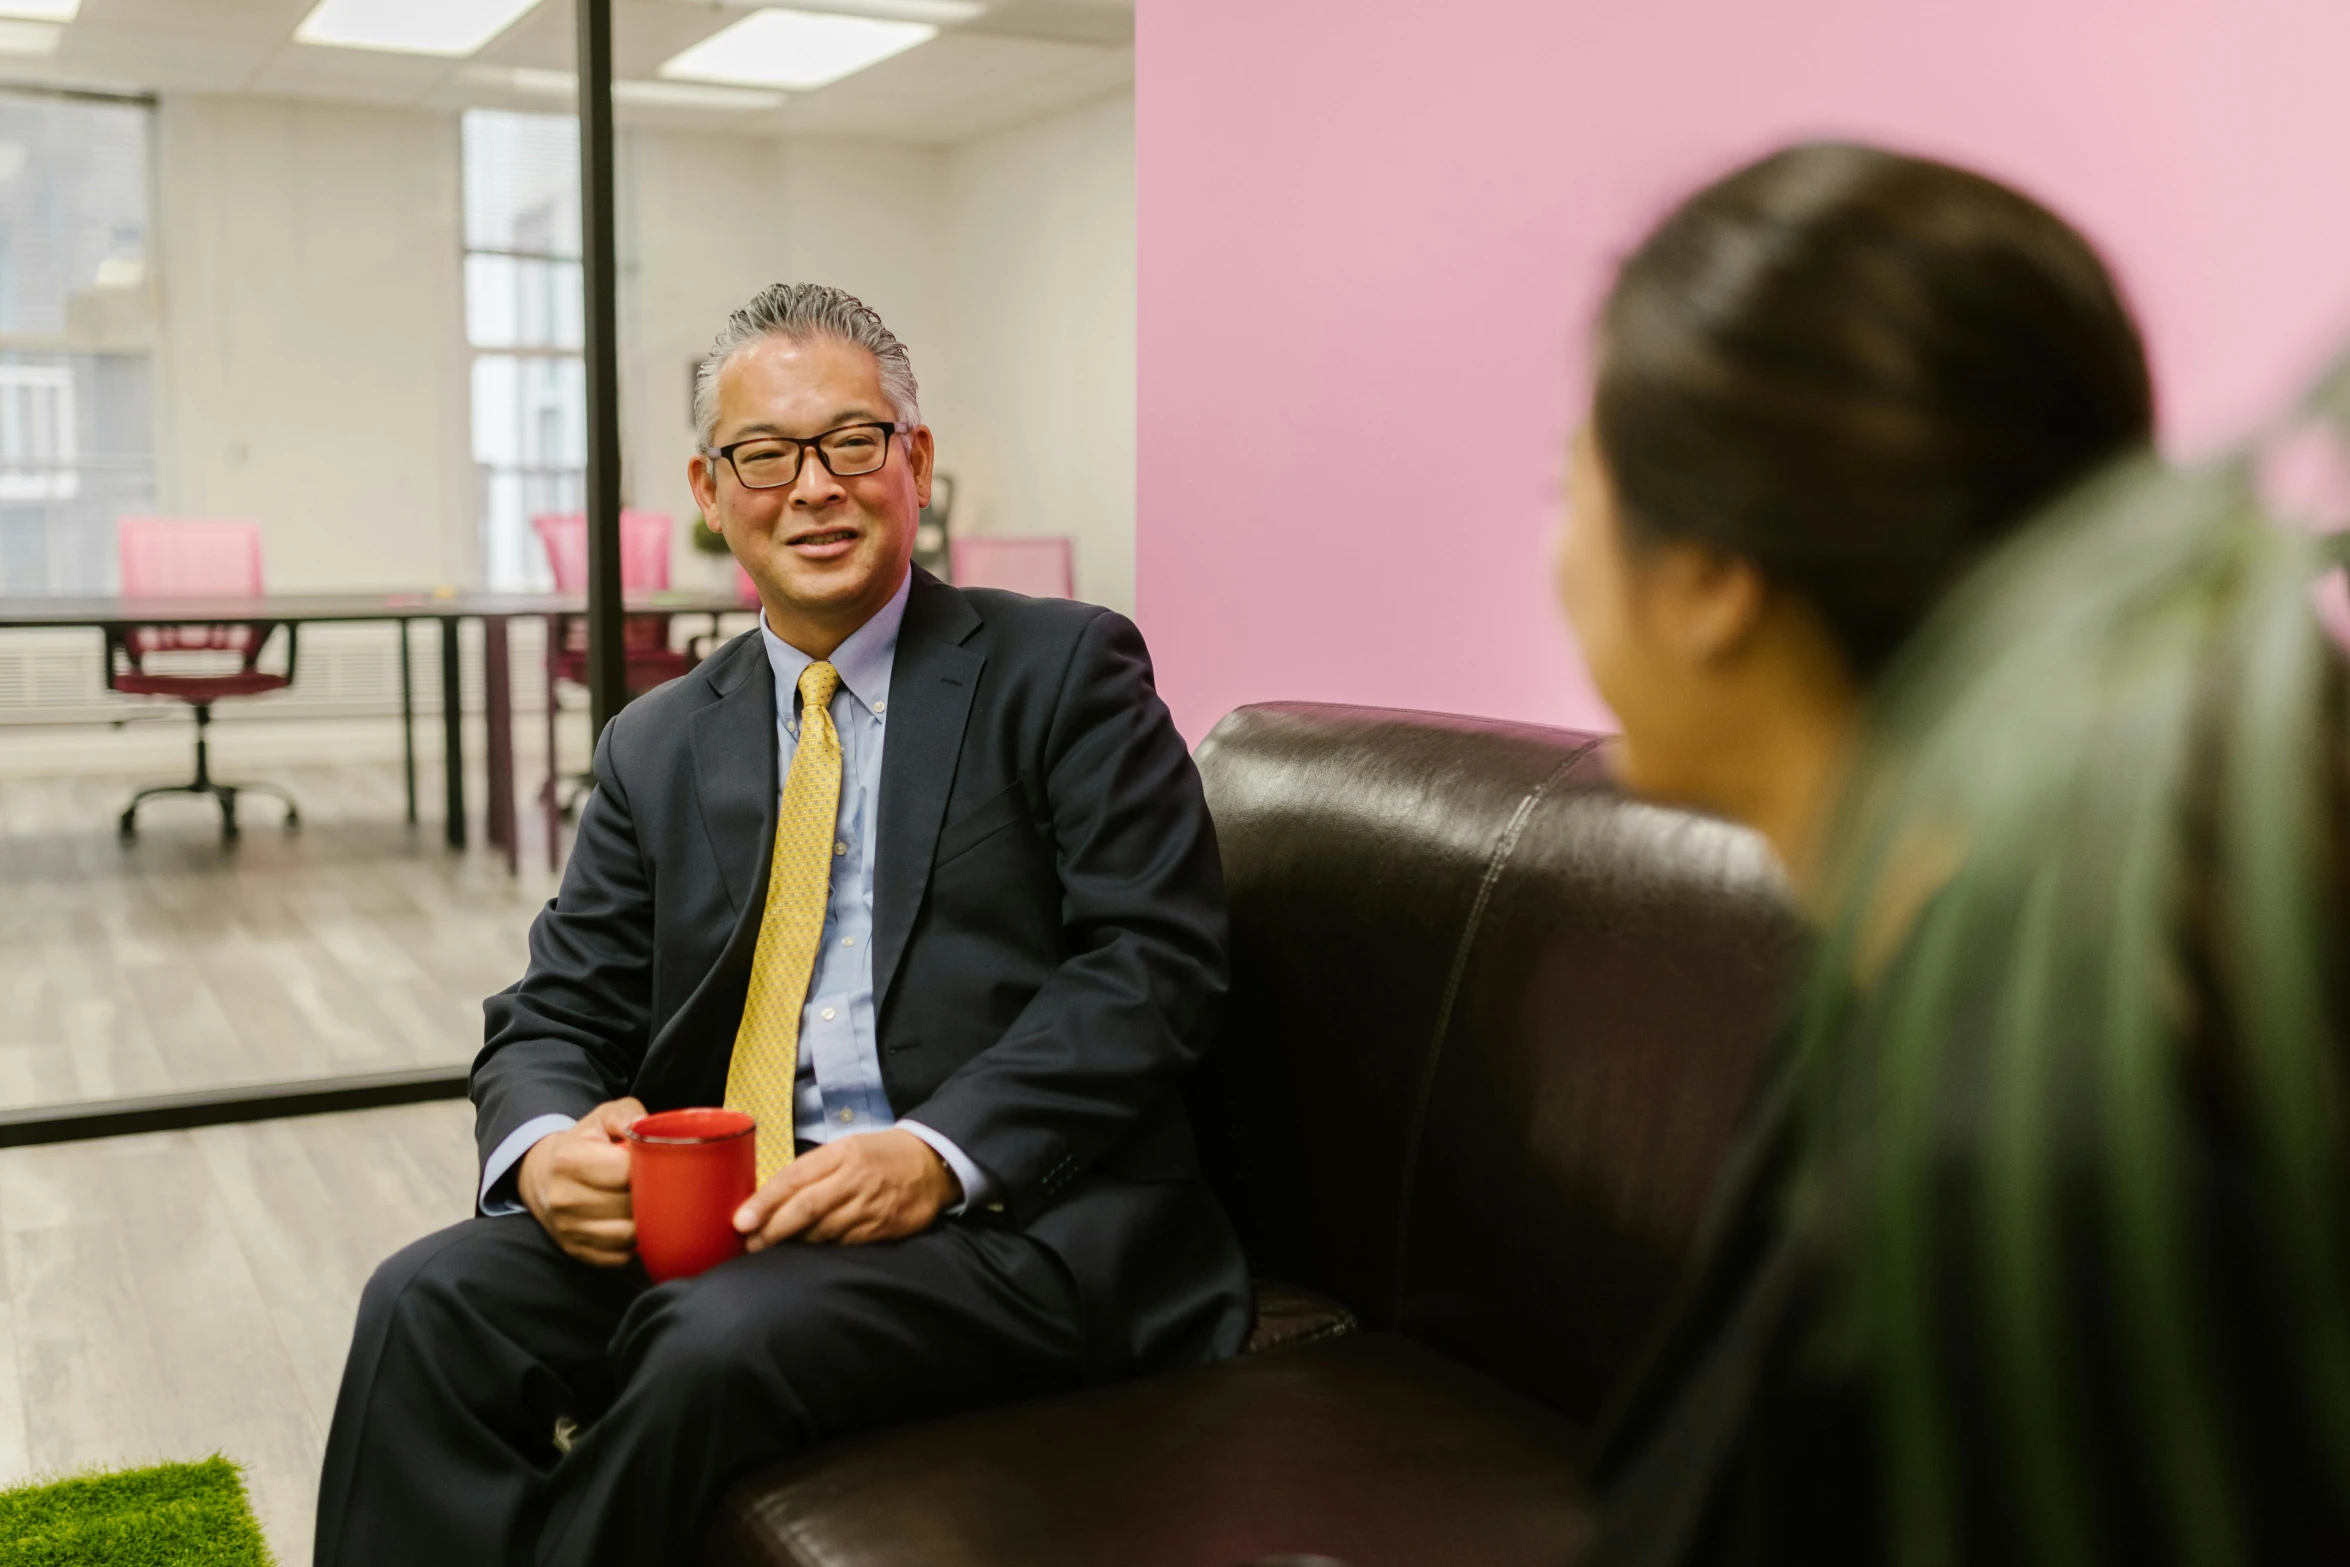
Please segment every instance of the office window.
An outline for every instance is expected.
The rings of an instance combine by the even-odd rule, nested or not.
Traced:
[[[115,517],[155,509],[155,467],[150,410],[154,317],[149,269],[150,110],[146,105],[0,91],[0,594],[109,592],[116,580]]]
[[[538,514],[584,510],[585,406],[577,125],[570,117],[469,110],[463,118],[465,229],[464,282],[468,337],[472,350],[472,445],[477,477],[477,512],[484,578],[495,589],[532,591],[552,584],[548,566],[530,522]]]

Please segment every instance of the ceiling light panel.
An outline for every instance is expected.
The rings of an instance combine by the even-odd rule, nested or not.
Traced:
[[[57,22],[69,22],[75,19],[82,0],[0,0],[0,18]]]
[[[537,4],[539,0],[320,0],[294,33],[297,43],[443,56],[465,56],[477,51]]]
[[[939,28],[930,23],[771,8],[751,14],[677,55],[659,69],[662,77],[744,86],[808,91],[820,88],[935,38]]]

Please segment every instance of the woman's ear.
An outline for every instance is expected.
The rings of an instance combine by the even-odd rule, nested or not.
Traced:
[[[1752,563],[1704,545],[1679,543],[1656,547],[1647,565],[1652,621],[1668,646],[1692,667],[1714,666],[1739,653],[1748,645],[1763,620],[1769,599],[1768,586]]]

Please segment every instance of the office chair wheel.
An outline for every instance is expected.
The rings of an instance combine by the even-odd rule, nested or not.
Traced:
[[[283,821],[283,830],[290,835],[299,834],[302,828],[302,822],[297,810],[289,803]]]
[[[216,789],[222,815],[222,840],[224,844],[234,843],[242,836],[236,813],[236,792],[232,789]]]
[[[125,810],[119,818],[117,831],[118,841],[128,844],[136,840],[135,810]]]

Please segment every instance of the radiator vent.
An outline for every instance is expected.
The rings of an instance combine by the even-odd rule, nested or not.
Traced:
[[[116,695],[105,688],[102,639],[95,631],[18,631],[0,637],[0,726],[111,723],[139,716],[142,711],[184,712],[177,701]],[[221,704],[218,717],[375,716],[398,713],[400,698],[398,636],[393,625],[312,625],[302,629],[295,684],[289,690]],[[508,626],[514,710],[538,714],[543,706],[543,624],[535,619],[517,619]],[[416,712],[437,717],[441,711],[440,640],[437,624],[419,622],[410,628],[410,663]],[[460,626],[460,662],[465,711],[479,712],[484,701],[480,626],[468,622]],[[264,669],[283,668],[282,631],[261,659]]]

